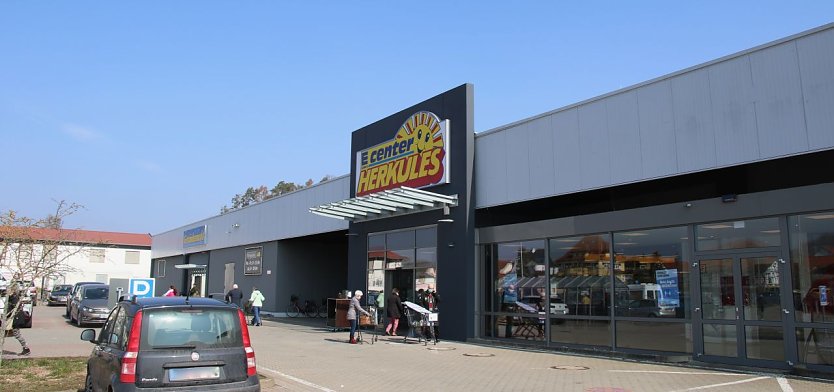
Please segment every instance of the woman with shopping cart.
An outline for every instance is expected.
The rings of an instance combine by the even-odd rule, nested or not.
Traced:
[[[370,313],[364,310],[361,305],[360,300],[364,293],[360,290],[356,290],[353,297],[350,301],[347,314],[347,320],[349,320],[351,326],[350,329],[350,344],[358,344],[355,338],[355,334],[358,328],[358,313],[360,312],[370,317]]]
[[[404,312],[402,303],[399,297],[399,291],[397,288],[393,288],[391,294],[386,301],[386,311],[389,321],[385,331],[385,335],[397,336],[397,332],[400,318]]]

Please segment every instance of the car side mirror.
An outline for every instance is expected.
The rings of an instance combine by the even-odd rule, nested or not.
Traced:
[[[81,334],[81,340],[88,341],[92,343],[95,343],[96,333],[94,329],[85,329]]]

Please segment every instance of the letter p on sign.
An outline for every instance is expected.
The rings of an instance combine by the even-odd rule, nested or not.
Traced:
[[[128,293],[131,295],[135,295],[141,298],[149,298],[154,296],[155,278],[131,278],[129,281],[129,286]]]

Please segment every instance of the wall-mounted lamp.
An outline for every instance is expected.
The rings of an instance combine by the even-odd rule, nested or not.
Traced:
[[[240,226],[240,224],[239,223],[235,223],[231,226],[234,228],[239,228]]]
[[[693,206],[692,203],[688,202],[683,205],[687,208],[691,208]]]
[[[450,215],[450,209],[448,205],[444,205],[443,209],[443,213],[444,217]],[[454,222],[454,220],[450,218],[443,218],[438,220],[438,222],[445,223],[450,223]]]

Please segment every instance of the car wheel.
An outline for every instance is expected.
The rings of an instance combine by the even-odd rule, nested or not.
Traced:
[[[85,380],[85,392],[91,392],[94,390],[93,387],[92,377],[88,368]]]

